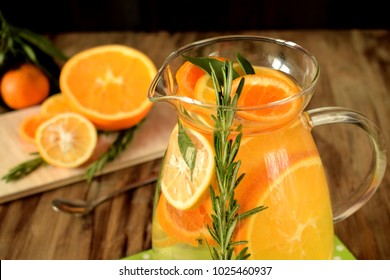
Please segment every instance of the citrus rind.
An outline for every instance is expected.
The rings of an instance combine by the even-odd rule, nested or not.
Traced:
[[[35,137],[35,141],[40,154],[45,161],[53,166],[67,168],[74,168],[79,166],[86,162],[91,156],[97,144],[97,132],[95,127],[88,119],[81,115],[73,112],[59,114],[42,123],[37,129]]]
[[[197,153],[195,166],[192,173],[180,152],[178,141],[178,126],[176,126],[172,132],[165,158],[166,163],[163,166],[162,172],[161,189],[168,202],[177,209],[184,210],[193,209],[201,203],[208,192],[214,176],[215,165],[214,160],[214,151],[208,140],[200,133],[194,130],[187,128],[185,130],[194,143]]]
[[[248,241],[248,251],[253,259],[283,259],[292,258],[296,259],[315,258],[330,258],[332,254],[332,243],[333,233],[331,207],[327,189],[326,178],[322,166],[322,162],[318,156],[311,156],[294,163],[273,180],[263,195],[259,200],[258,204],[268,207],[264,212],[260,212],[244,221],[236,235],[235,239],[244,239]],[[268,230],[261,231],[262,226],[268,227]],[[262,243],[258,240],[268,240]],[[313,177],[307,180],[309,176]]]

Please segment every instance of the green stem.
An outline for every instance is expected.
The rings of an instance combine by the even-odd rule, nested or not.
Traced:
[[[46,163],[42,157],[38,156],[34,158],[21,163],[13,168],[10,169],[1,179],[6,181],[7,182],[16,181],[23,177],[24,177],[31,173]]]

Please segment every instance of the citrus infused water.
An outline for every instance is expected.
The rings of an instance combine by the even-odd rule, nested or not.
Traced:
[[[232,93],[238,89],[241,78],[245,79],[237,105],[229,139],[233,141],[242,136],[235,161],[240,163],[238,176],[243,176],[234,190],[234,196],[239,206],[237,211],[239,215],[262,205],[264,209],[239,220],[232,233],[233,256],[237,256],[245,246],[250,259],[331,259],[333,251],[333,228],[332,211],[327,182],[319,155],[308,125],[301,112],[309,101],[298,95],[302,90],[294,81],[281,72],[268,68],[254,67],[255,74],[240,73],[239,66],[233,65],[240,76],[232,81]],[[215,214],[211,201],[216,198],[210,194],[210,187],[218,194],[218,182],[216,170],[216,151],[214,135],[216,110],[212,110],[211,104],[216,104],[216,96],[211,76],[200,68],[187,61],[181,67],[176,74],[177,89],[176,94],[202,102],[206,106],[199,106],[193,103],[179,104],[179,120],[171,135],[163,161],[157,187],[152,228],[152,238],[153,254],[156,259],[211,259],[211,247],[219,248],[215,238],[210,232]],[[187,155],[182,149],[190,142],[190,148],[197,150],[193,165],[189,166]],[[290,98],[290,102],[277,102]],[[258,111],[255,106],[264,106]],[[277,104],[268,107],[263,104]],[[248,110],[240,108],[253,108]]]

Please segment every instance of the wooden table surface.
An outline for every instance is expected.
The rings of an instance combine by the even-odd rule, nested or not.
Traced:
[[[92,214],[81,218],[53,211],[50,204],[53,199],[61,197],[85,199],[91,199],[100,193],[119,188],[158,172],[161,159],[122,169],[96,178],[90,187],[83,181],[42,193],[0,204],[0,259],[118,259],[151,248],[151,220],[154,189],[154,183],[127,192],[100,206]],[[386,143],[390,143],[390,30],[339,30],[269,31],[243,31],[242,34],[254,34],[290,40],[302,45],[316,56],[321,66],[321,73],[317,89],[308,108],[328,106],[337,106],[346,107],[363,113],[381,129]],[[378,190],[367,204],[353,215],[335,225],[335,232],[344,243],[358,259],[390,259],[390,173],[388,167],[385,176]],[[367,139],[354,128],[334,125],[315,128],[313,133],[326,168],[331,186],[335,188],[341,198],[362,180],[369,165],[370,149]],[[134,47],[146,53],[159,67],[170,52],[186,43],[225,33],[169,33],[161,31],[153,33],[132,32],[78,33],[59,34],[51,37],[56,46],[69,56],[89,47],[105,44],[123,44]]]

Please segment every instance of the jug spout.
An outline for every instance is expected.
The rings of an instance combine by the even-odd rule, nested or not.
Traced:
[[[183,102],[191,104],[200,104],[200,102],[190,97],[177,94],[177,84],[175,80],[175,76],[172,72],[170,66],[163,66],[158,72],[151,84],[148,91],[148,98],[151,102],[155,103],[160,102],[168,102],[176,107],[178,103]]]
[[[170,100],[169,96],[172,96],[174,91],[174,85],[173,80],[170,74],[172,73],[165,74],[165,70],[161,67],[160,69],[150,85],[148,92],[148,99],[152,102],[154,103],[164,101],[168,101]],[[165,76],[167,77],[163,77],[163,75]]]

